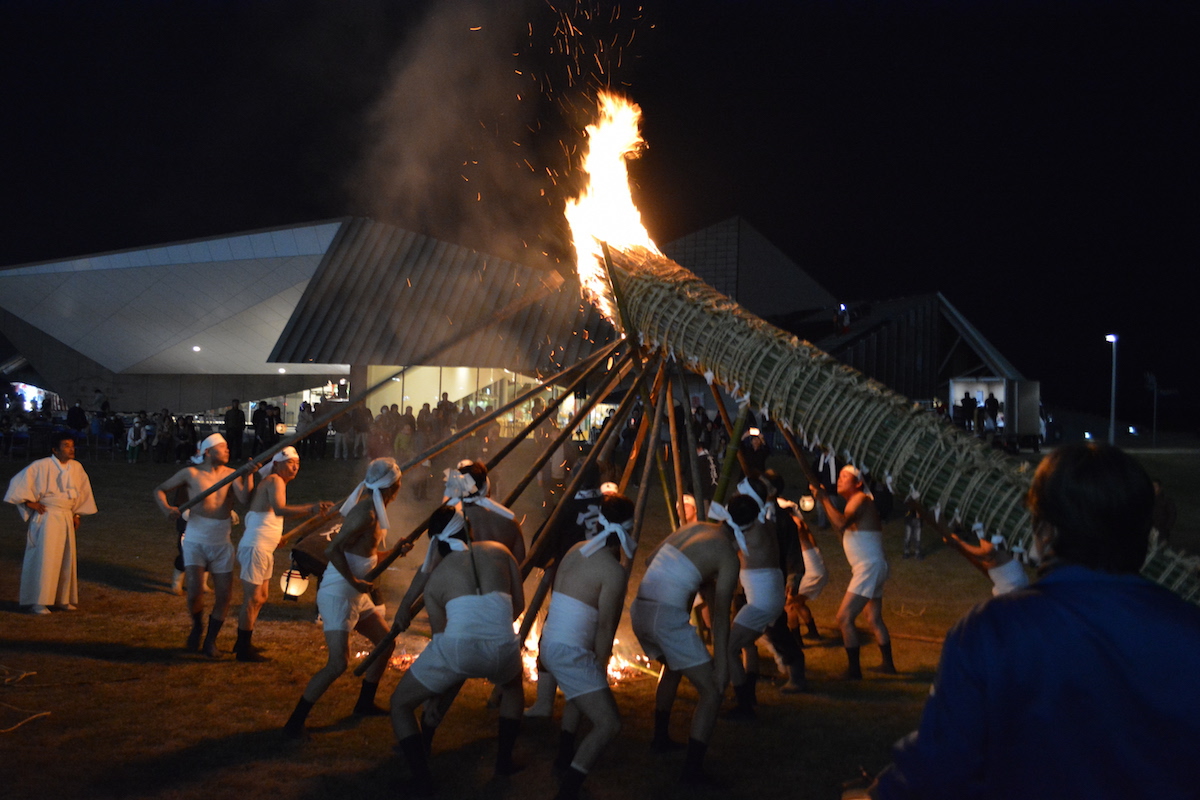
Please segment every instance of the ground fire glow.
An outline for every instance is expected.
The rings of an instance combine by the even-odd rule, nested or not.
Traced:
[[[631,196],[627,166],[628,160],[639,156],[644,144],[639,131],[641,111],[636,104],[614,93],[603,91],[599,93],[599,113],[597,121],[586,128],[587,138],[582,168],[589,181],[578,198],[567,201],[565,213],[576,249],[576,263],[585,297],[610,319],[617,319],[603,267],[602,241],[616,249],[645,248],[656,254],[661,254],[646,230]]]

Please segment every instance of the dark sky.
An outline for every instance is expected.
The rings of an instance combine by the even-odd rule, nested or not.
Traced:
[[[1200,388],[1191,333],[1198,246],[1196,4],[1091,0],[892,2],[649,0],[643,6],[557,2],[344,2],[0,0],[0,265],[38,261],[340,216],[365,213],[514,258],[561,252],[560,210],[591,91],[609,82],[643,106],[648,151],[634,169],[647,226],[660,243],[739,213],[822,283],[847,301],[941,290],[1026,376],[1041,380],[1047,404],[1107,411],[1111,352],[1103,334],[1120,333],[1120,415],[1149,420],[1148,369],[1194,407]]]

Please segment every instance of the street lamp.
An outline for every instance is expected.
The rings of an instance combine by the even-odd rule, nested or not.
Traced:
[[[1108,436],[1108,442],[1110,446],[1115,445],[1115,416],[1116,394],[1117,364],[1117,350],[1118,334],[1108,334],[1105,338],[1112,346],[1112,366],[1110,400],[1110,416]]]

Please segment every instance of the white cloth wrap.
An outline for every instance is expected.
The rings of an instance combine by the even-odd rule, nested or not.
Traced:
[[[516,514],[506,507],[488,497],[486,493],[489,485],[486,481],[483,487],[478,486],[472,476],[455,469],[446,469],[445,474],[446,481],[444,496],[449,500],[457,500],[463,503],[479,506],[508,519],[514,519]]]
[[[554,594],[539,644],[539,665],[553,675],[568,701],[582,695],[608,688],[606,668],[598,662],[595,651],[595,636],[598,623],[598,611],[586,603],[562,593]]]
[[[740,609],[733,622],[746,628],[760,632],[764,630],[778,618],[784,607],[785,596],[783,572],[778,568],[740,569],[739,576],[748,603]]]
[[[819,548],[814,547],[803,549],[802,554],[805,566],[805,572],[802,577],[796,593],[805,597],[810,600],[817,598],[828,581],[828,572]]]
[[[466,678],[486,678],[498,685],[506,683],[519,676],[521,669],[521,646],[512,625],[512,598],[508,593],[493,592],[483,595],[464,595],[451,599],[446,605],[446,631],[434,635],[432,640],[410,668],[409,673],[428,689],[439,693]]]
[[[467,551],[468,544],[454,535],[466,529],[466,520],[461,510],[456,510],[455,514],[446,524],[442,531],[432,536],[421,570],[425,573],[432,572],[437,551],[436,542],[444,542],[448,544],[452,551]]]
[[[274,565],[274,553],[282,536],[283,528],[283,519],[275,514],[272,509],[265,512],[248,512],[246,518],[246,530],[238,545],[237,558],[240,565],[240,579],[255,584],[260,584],[270,579]]]
[[[759,508],[758,522],[765,522],[773,518],[773,510],[772,505],[767,503],[753,488],[748,478],[743,478],[737,485],[737,489],[738,493],[749,497],[755,501]]]
[[[271,460],[265,463],[258,471],[259,476],[264,479],[270,475],[273,469],[275,463],[294,459],[299,460],[299,455],[293,446],[288,446],[276,453]]]
[[[997,596],[1025,588],[1031,585],[1022,564],[1014,558],[1004,564],[988,569],[989,578],[993,581],[993,596]]]
[[[205,438],[198,446],[196,454],[192,456],[191,461],[197,465],[203,463],[207,450],[217,444],[227,442],[220,433],[214,433]]]
[[[713,500],[709,505],[708,516],[710,521],[718,521],[726,523],[732,530],[739,549],[744,554],[749,555],[748,548],[744,533],[745,529],[751,527],[748,525],[744,528],[736,524],[726,508],[721,504]]]
[[[376,612],[382,617],[386,611],[383,605],[376,606],[372,600],[370,593],[362,593],[352,586],[337,568],[330,565],[323,575],[317,597],[317,605],[325,631],[354,630],[362,616]],[[351,553],[343,553],[354,577],[363,579],[377,564],[377,556],[363,556]]]
[[[363,481],[351,492],[340,511],[343,517],[349,514],[358,501],[360,492],[365,489],[371,490],[378,526],[386,531],[389,527],[386,507],[382,499],[381,490],[399,484],[401,477],[398,470],[394,473],[390,472],[378,481]]]
[[[217,519],[201,516],[197,514],[189,514],[183,537],[183,541],[195,544],[221,544],[229,542],[232,525],[232,518]]]
[[[663,544],[655,555],[647,569],[639,586],[637,597],[682,609],[690,609],[693,597],[702,582],[702,575],[693,563],[680,550],[669,544]]]
[[[846,556],[852,570],[852,576],[846,592],[873,599],[882,597],[882,588],[888,576],[888,566],[884,555],[881,531],[850,530],[843,535],[843,544]]]
[[[635,552],[636,544],[631,535],[632,520],[624,523],[617,523],[611,522],[601,513],[598,517],[598,526],[595,533],[589,535],[588,540],[581,548],[581,554],[585,557],[589,557],[605,547],[610,534],[616,534],[620,540],[620,545],[626,556],[632,559]]]

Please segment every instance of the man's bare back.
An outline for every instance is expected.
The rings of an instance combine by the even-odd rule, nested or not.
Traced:
[[[465,551],[455,551],[447,554],[433,570],[424,588],[424,597],[432,631],[437,634],[446,628],[446,607],[450,600],[466,595],[485,594],[499,592],[511,595],[514,621],[524,609],[522,582],[516,562],[507,548],[495,542],[478,541]]]

